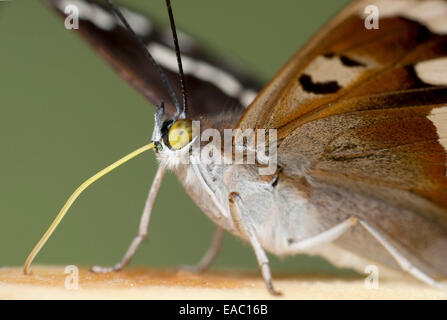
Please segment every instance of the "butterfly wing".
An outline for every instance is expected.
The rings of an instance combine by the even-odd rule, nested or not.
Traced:
[[[71,8],[75,7],[79,15],[79,29],[75,30],[116,70],[118,74],[154,105],[164,101],[168,117],[175,113],[175,108],[158,74],[135,39],[129,33],[113,14],[104,1],[92,0],[45,0],[65,19],[70,19]],[[248,105],[256,95],[260,87],[257,81],[252,77],[234,59],[231,63],[226,63],[224,58],[220,59],[214,59],[193,40],[187,35],[180,32],[179,38],[188,93],[189,105],[189,117],[195,119],[205,115],[212,117],[221,114],[232,114],[238,119]],[[152,19],[137,12],[121,7],[120,9],[136,33],[143,39],[151,53],[167,75],[170,82],[179,97],[181,97],[176,58],[170,30],[158,27]]]
[[[432,274],[447,274],[447,181],[446,173],[447,151],[447,2],[435,0],[369,0],[354,2],[334,18],[300,51],[284,67],[254,101],[238,123],[241,128],[274,128],[278,130],[278,163],[287,177],[308,180],[310,187],[308,194],[310,202],[321,211],[321,222],[326,225],[335,225],[337,221],[351,215],[360,216],[382,233],[415,265]],[[354,230],[336,243],[362,256],[394,266],[393,259],[369,239],[366,231]],[[378,29],[367,29],[371,17],[365,17],[365,9],[373,14],[378,8],[379,18]]]

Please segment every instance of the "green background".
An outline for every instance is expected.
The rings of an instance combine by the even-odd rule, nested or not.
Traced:
[[[103,61],[73,32],[65,29],[62,21],[40,1],[15,0],[0,3],[0,153],[0,266],[21,264],[72,191],[86,178],[149,140],[153,126],[153,108]],[[174,0],[173,5],[178,27],[191,34],[212,50],[230,53],[240,58],[265,84],[296,50],[326,21],[349,1],[321,0],[283,0],[279,1],[255,0]],[[109,265],[120,259],[136,232],[146,195],[156,169],[154,154],[150,152],[130,162],[93,185],[75,204],[35,261],[41,263],[88,265],[96,264]],[[148,238],[139,249],[133,263],[155,266],[174,266],[196,263],[208,247],[214,229],[212,224],[187,196],[174,175],[170,172],[164,181],[154,209]],[[226,234],[222,252],[214,263],[214,268],[258,268],[250,246]],[[293,270],[299,272],[341,272],[320,258],[299,255],[281,260],[272,256],[272,270]],[[161,23],[168,23],[163,0],[131,0],[119,2],[149,13]]]

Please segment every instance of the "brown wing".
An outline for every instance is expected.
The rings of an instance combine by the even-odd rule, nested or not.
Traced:
[[[125,81],[129,82],[132,86],[154,105],[164,101],[168,117],[175,113],[175,109],[167,92],[162,83],[158,74],[136,41],[118,21],[104,1],[96,0],[44,0],[52,7],[65,19],[65,9],[70,5],[78,7],[79,16],[79,29],[75,30],[111,65]],[[232,113],[239,117],[257,93],[260,85],[239,65],[235,66],[225,62],[225,58],[213,57],[209,54],[187,35],[182,32],[179,37],[183,57],[189,103],[189,117],[193,119],[206,115],[215,116],[227,113]],[[161,66],[179,97],[180,92],[177,68],[170,30],[157,26],[153,19],[132,10],[121,7],[123,14],[146,44],[154,57]]]
[[[287,176],[295,178],[307,178],[311,187],[308,197],[326,213],[321,219],[331,220],[336,212],[362,216],[385,234],[422,269],[435,269],[436,274],[447,273],[447,206],[446,152],[447,148],[447,2],[435,0],[369,1],[352,3],[330,22],[299,52],[286,65],[254,101],[238,123],[241,128],[278,128],[278,162]],[[353,236],[342,245],[373,259],[377,250],[362,242],[363,233],[360,237]],[[366,29],[363,11],[369,5],[376,5],[379,11],[379,29]]]
[[[279,161],[291,175],[301,174],[310,170],[321,170],[372,183],[384,184],[418,193],[447,208],[446,152],[447,146],[447,69],[447,2],[434,0],[418,1],[388,1],[364,1],[356,2],[343,11],[332,21],[300,52],[289,62],[255,100],[240,120],[239,126],[243,128],[278,128],[279,150]],[[365,6],[375,4],[383,15],[380,19],[379,29],[366,29],[362,13]],[[433,21],[443,21],[443,24],[433,24]]]
[[[416,4],[422,7],[428,3],[446,6],[443,1],[435,0],[415,1],[390,0],[376,1],[358,1],[349,6],[332,20],[301,50],[294,56],[261,92],[241,119],[239,126],[249,128],[259,127],[277,128],[282,132],[281,137],[287,135],[291,130],[308,121],[330,115],[356,110],[357,100],[375,95],[389,95],[393,98],[402,100],[409,95],[407,103],[416,96],[415,91],[433,87],[430,83],[425,83],[418,75],[418,62],[447,56],[447,43],[446,32],[439,31],[440,27],[427,24],[409,18],[410,14],[405,14],[404,9],[420,12]],[[375,3],[382,14],[380,18],[379,29],[366,29],[362,12],[365,7]],[[392,14],[386,4],[397,2],[409,4]],[[426,91],[426,100],[420,102],[436,104],[439,99],[433,101]],[[444,93],[446,81],[439,91]],[[352,102],[351,106],[345,105],[348,100]],[[445,8],[439,8],[438,12],[442,13]],[[427,16],[427,22],[434,18]],[[438,91],[432,95],[438,96]],[[444,102],[442,98],[439,103]]]

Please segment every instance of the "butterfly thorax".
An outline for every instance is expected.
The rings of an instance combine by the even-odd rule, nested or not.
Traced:
[[[323,231],[325,227],[321,222],[313,218],[315,209],[308,200],[304,183],[301,189],[293,182],[282,176],[279,178],[274,176],[266,178],[259,178],[256,165],[219,164],[183,163],[185,154],[181,155],[183,161],[177,160],[167,159],[165,154],[159,153],[160,164],[168,166],[174,162],[178,165],[170,167],[177,176],[189,195],[204,213],[214,222],[229,232],[239,237],[244,238],[235,225],[230,212],[229,201],[229,194],[235,192],[239,193],[244,205],[242,214],[252,221],[263,247],[267,250],[278,255],[289,254],[289,243],[304,239],[312,234],[316,234]],[[274,181],[268,178],[278,179]],[[195,161],[191,158],[190,163]]]

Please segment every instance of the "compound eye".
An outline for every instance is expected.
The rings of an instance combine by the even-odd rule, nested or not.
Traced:
[[[192,121],[187,119],[180,119],[173,124],[170,129],[168,135],[168,142],[172,149],[178,150],[184,147],[193,140],[193,134]]]

